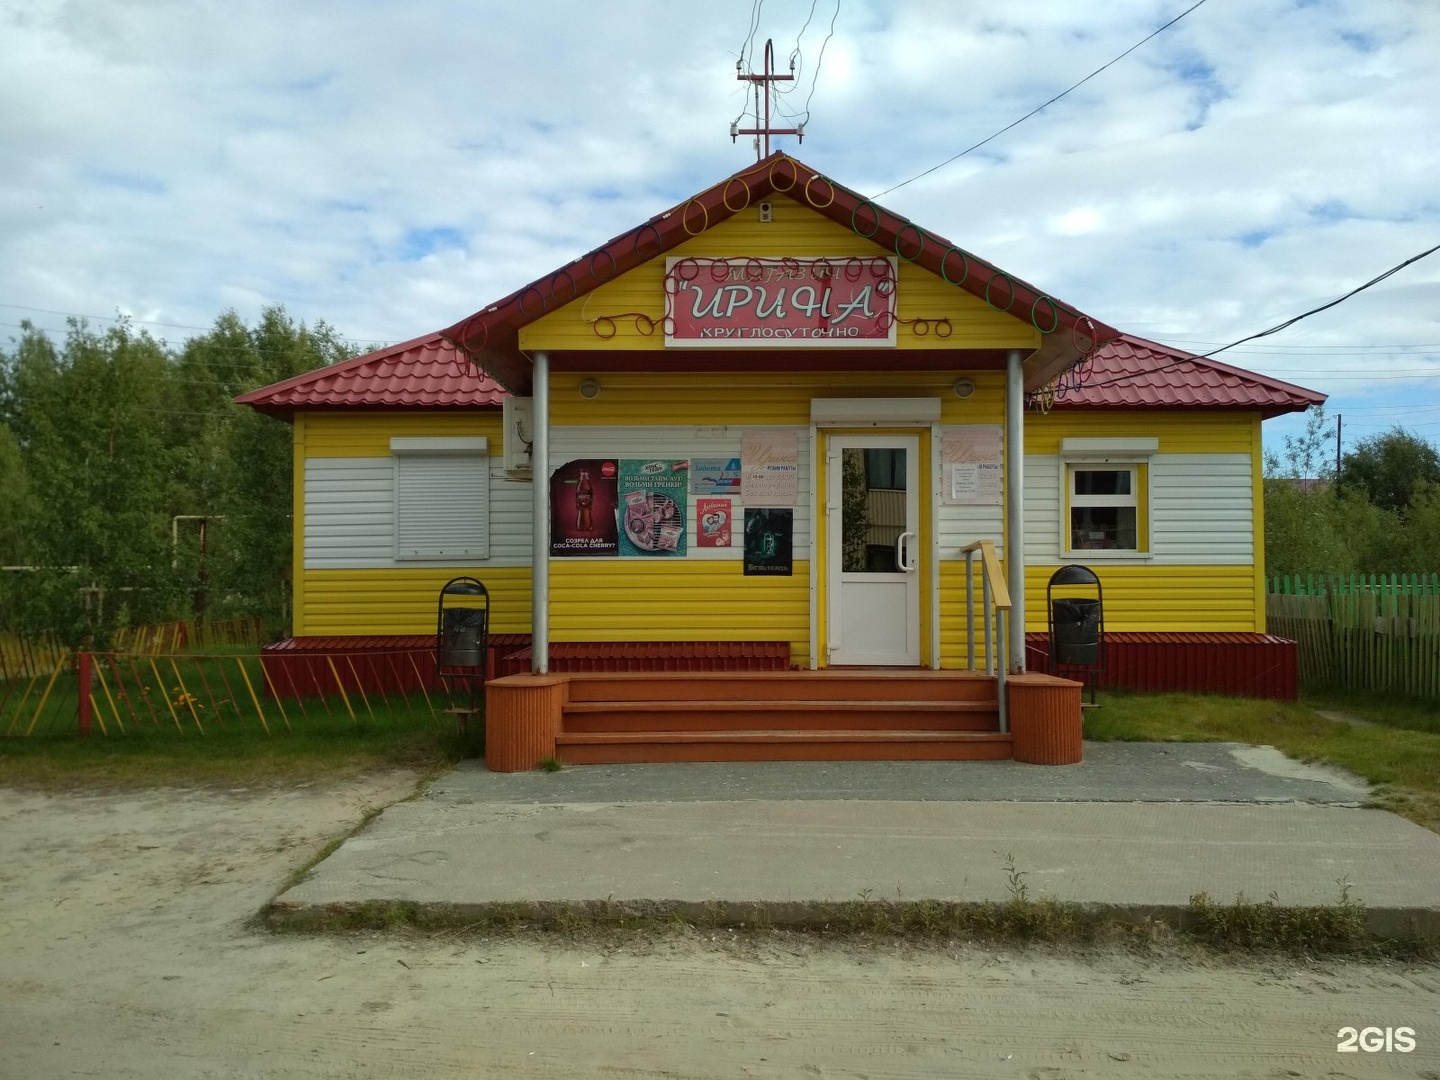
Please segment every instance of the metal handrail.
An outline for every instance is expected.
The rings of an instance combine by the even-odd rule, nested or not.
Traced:
[[[993,541],[980,539],[960,549],[965,556],[967,668],[976,671],[975,636],[974,558],[978,554],[981,558],[982,608],[986,674],[997,676],[997,702],[1000,733],[1008,733],[1008,695],[1006,685],[1006,675],[1008,671],[1007,623],[1012,614],[1012,604],[1008,588]]]

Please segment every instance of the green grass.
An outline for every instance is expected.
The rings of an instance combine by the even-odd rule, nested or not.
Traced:
[[[1307,693],[1304,700],[1314,708],[1364,719],[1370,722],[1396,728],[1440,734],[1440,702],[1343,690]]]
[[[79,787],[125,789],[165,786],[284,784],[318,778],[343,778],[382,768],[407,768],[428,774],[478,753],[472,737],[457,735],[453,719],[416,711],[377,709],[375,718],[366,715],[352,721],[348,715],[314,716],[291,730],[268,735],[257,727],[211,727],[204,735],[162,727],[121,735],[55,735],[0,739],[0,784],[56,790]]]
[[[1101,708],[1086,711],[1085,737],[1101,741],[1226,741],[1271,745],[1300,760],[1342,766],[1378,786],[1375,803],[1440,833],[1440,732],[1423,706],[1374,695],[1351,694],[1307,699],[1298,703],[1184,694],[1140,694],[1112,691],[1101,694]],[[1320,717],[1316,708],[1333,709],[1375,726],[1357,726]]]

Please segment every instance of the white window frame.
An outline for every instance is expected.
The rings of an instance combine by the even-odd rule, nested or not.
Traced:
[[[488,439],[481,437],[394,437],[389,441],[394,471],[394,558],[397,563],[421,562],[463,564],[487,560],[490,554],[489,529],[490,480]]]
[[[1066,438],[1061,440],[1060,469],[1060,549],[1065,558],[1087,561],[1146,561],[1153,557],[1152,491],[1153,469],[1151,460],[1158,451],[1158,437],[1135,438]],[[1072,546],[1071,512],[1074,507],[1134,507],[1136,511],[1136,548],[1076,548]],[[1131,477],[1130,495],[1077,495],[1075,491],[1076,471],[1128,471]]]

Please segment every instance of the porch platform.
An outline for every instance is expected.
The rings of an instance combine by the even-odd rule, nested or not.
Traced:
[[[717,761],[1019,760],[1042,764],[1068,764],[1080,761],[1080,683],[1045,675],[1012,676],[1006,683],[1010,694],[1010,731],[1000,730],[997,678],[972,672],[901,669],[830,669],[822,671],[758,672],[591,672],[509,676],[487,683],[486,762],[492,771],[509,772],[534,768],[549,757],[569,765]]]

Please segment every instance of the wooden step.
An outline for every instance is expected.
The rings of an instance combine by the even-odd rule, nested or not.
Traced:
[[[748,700],[672,701],[573,701],[564,707],[562,730],[567,732],[642,731],[869,730],[998,731],[998,705],[996,701],[830,700]]]
[[[1012,755],[1012,738],[1009,734],[914,730],[861,731],[857,730],[694,731],[561,733],[556,740],[556,757],[567,764],[645,763],[728,761],[951,760],[1009,760]]]
[[[758,700],[789,700],[955,701],[995,699],[996,678],[977,673],[915,669],[828,669],[823,671],[741,672],[577,673],[571,676],[569,692],[570,702],[605,701]]]

